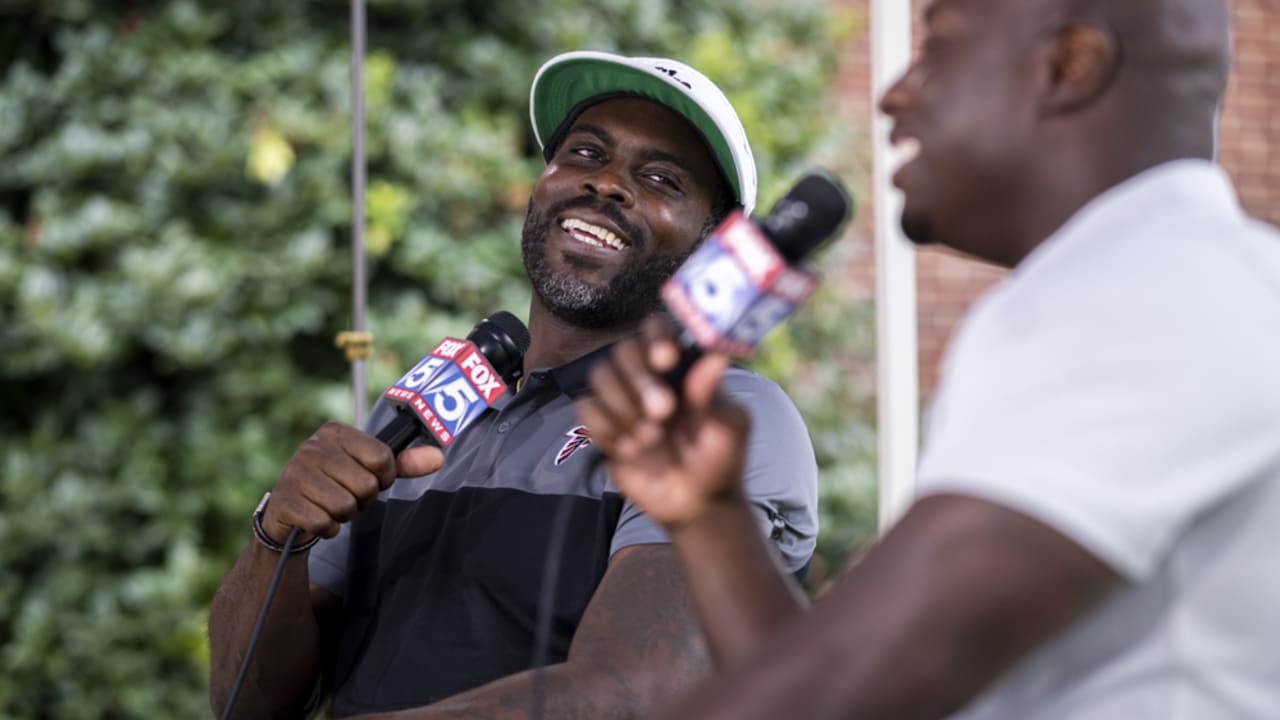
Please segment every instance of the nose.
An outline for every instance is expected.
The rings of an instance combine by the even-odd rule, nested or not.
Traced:
[[[620,174],[621,171],[612,167],[603,167],[596,172],[585,177],[582,182],[584,190],[593,195],[611,200],[625,207],[630,207],[634,202],[634,191]]]
[[[906,111],[910,104],[911,98],[909,83],[914,75],[915,68],[914,63],[889,87],[881,97],[878,106],[879,110],[886,115],[896,118]]]

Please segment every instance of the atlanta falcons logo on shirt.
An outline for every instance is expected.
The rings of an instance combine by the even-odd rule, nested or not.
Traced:
[[[580,449],[591,444],[591,438],[589,430],[585,426],[579,425],[566,432],[566,436],[570,438],[564,445],[557,454],[554,465],[558,466],[564,463],[576,452]]]

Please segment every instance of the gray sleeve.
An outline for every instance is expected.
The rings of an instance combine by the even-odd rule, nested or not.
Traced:
[[[344,597],[349,541],[349,523],[342,523],[339,532],[334,538],[321,540],[311,549],[308,558],[309,581],[320,586],[339,597]]]
[[[746,370],[731,368],[725,375],[723,385],[728,395],[748,410],[752,424],[748,445],[745,482],[763,533],[773,538],[787,570],[795,573],[808,563],[815,549],[818,526],[817,507],[817,469],[815,456],[807,429],[790,398],[772,381]],[[628,500],[624,505],[610,550],[611,554],[629,545],[669,541],[664,531]]]
[[[347,570],[349,542],[349,524],[345,523],[340,526],[339,534],[330,539],[323,539],[314,546],[309,553],[308,562],[309,581],[324,588],[339,597],[343,597]],[[384,426],[394,414],[395,410],[380,398],[370,412],[364,428],[366,432],[373,433]]]

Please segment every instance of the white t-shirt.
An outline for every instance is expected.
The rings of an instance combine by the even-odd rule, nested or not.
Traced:
[[[1121,591],[1009,671],[956,717],[1137,720],[1280,719],[1280,232],[1245,217],[1223,172],[1207,162],[1183,160],[1152,169],[1095,199],[1033,253],[970,313],[949,350],[919,469],[919,495],[954,493],[980,497],[1032,516],[1074,540],[1128,579]]]

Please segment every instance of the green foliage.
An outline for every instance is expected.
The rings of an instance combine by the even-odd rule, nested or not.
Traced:
[[[0,9],[0,340],[0,717],[143,718],[206,716],[205,608],[218,581],[248,538],[248,513],[301,439],[327,418],[350,418],[348,369],[332,338],[350,325],[351,269],[349,4],[292,0],[265,3],[8,0]],[[763,200],[777,196],[825,133],[823,100],[835,58],[820,2],[621,0],[582,4],[542,0],[370,0],[367,68],[369,321],[378,346],[369,364],[371,388],[387,385],[441,335],[463,333],[480,317],[503,307],[522,314],[529,301],[517,244],[528,193],[541,166],[527,122],[527,91],[534,69],[556,51],[585,48],[685,57],[720,82],[741,109],[761,164]],[[774,378],[804,377],[790,386],[810,420],[830,487],[852,486],[853,504],[828,503],[827,529],[862,528],[842,521],[865,511],[870,444],[848,413],[863,402],[826,360],[865,347],[855,307],[832,285],[828,295],[766,349],[759,361]]]

